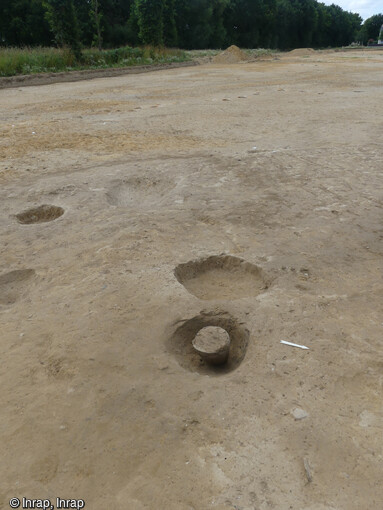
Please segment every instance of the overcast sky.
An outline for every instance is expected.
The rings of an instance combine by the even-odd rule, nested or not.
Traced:
[[[364,20],[372,16],[373,15],[383,13],[383,0],[319,0],[328,5],[335,4],[341,6],[344,10],[359,13]]]

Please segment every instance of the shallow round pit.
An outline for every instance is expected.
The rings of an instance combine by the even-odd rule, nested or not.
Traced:
[[[42,205],[37,207],[29,209],[16,215],[18,222],[22,224],[29,224],[49,222],[55,220],[60,217],[64,214],[64,209],[58,206],[48,205]]]
[[[237,257],[226,255],[219,255],[193,261],[178,265],[174,272],[177,279],[190,293],[203,300],[233,300],[247,297],[256,296],[268,288],[268,283],[262,270],[257,266]]]
[[[214,365],[221,365],[227,362],[229,354],[230,344],[230,337],[226,330],[220,327],[208,326],[199,330],[192,342],[193,347],[205,362]]]

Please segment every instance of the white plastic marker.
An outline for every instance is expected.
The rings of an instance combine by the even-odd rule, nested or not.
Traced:
[[[299,348],[306,350],[309,350],[309,348],[305,346],[289,342],[282,340],[280,343],[291,346]]]

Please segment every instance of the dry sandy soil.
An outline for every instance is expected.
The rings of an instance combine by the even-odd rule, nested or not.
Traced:
[[[383,51],[284,55],[277,60],[229,65],[208,65],[72,83],[0,90],[0,223],[1,229],[0,306],[1,338],[0,507],[6,509],[10,498],[83,498],[89,510],[380,510],[383,506],[382,468],[383,306],[382,257]],[[191,348],[191,340],[202,326],[223,326],[232,337],[229,363],[220,369],[203,364]],[[281,344],[281,339],[310,347],[308,351]]]

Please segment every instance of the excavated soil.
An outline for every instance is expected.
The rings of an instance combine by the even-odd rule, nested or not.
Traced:
[[[354,510],[382,508],[382,430],[383,204],[382,185],[383,51],[360,50],[280,56],[280,60],[216,64],[65,83],[0,90],[0,355],[1,361],[0,508],[9,508],[10,498],[82,498],[90,510]],[[206,365],[191,344],[197,332],[206,325],[225,328],[231,339],[228,362],[220,367]],[[66,215],[52,222],[20,225],[14,215],[42,204],[61,206]],[[281,340],[308,347],[309,351],[282,344]]]
[[[296,57],[305,56],[309,56],[313,54],[315,54],[315,50],[311,48],[297,48],[287,53],[287,55],[292,56],[298,56]]]
[[[250,59],[241,49],[234,45],[232,45],[224,51],[220,53],[212,58],[212,62],[216,64],[232,64],[242,62]]]

